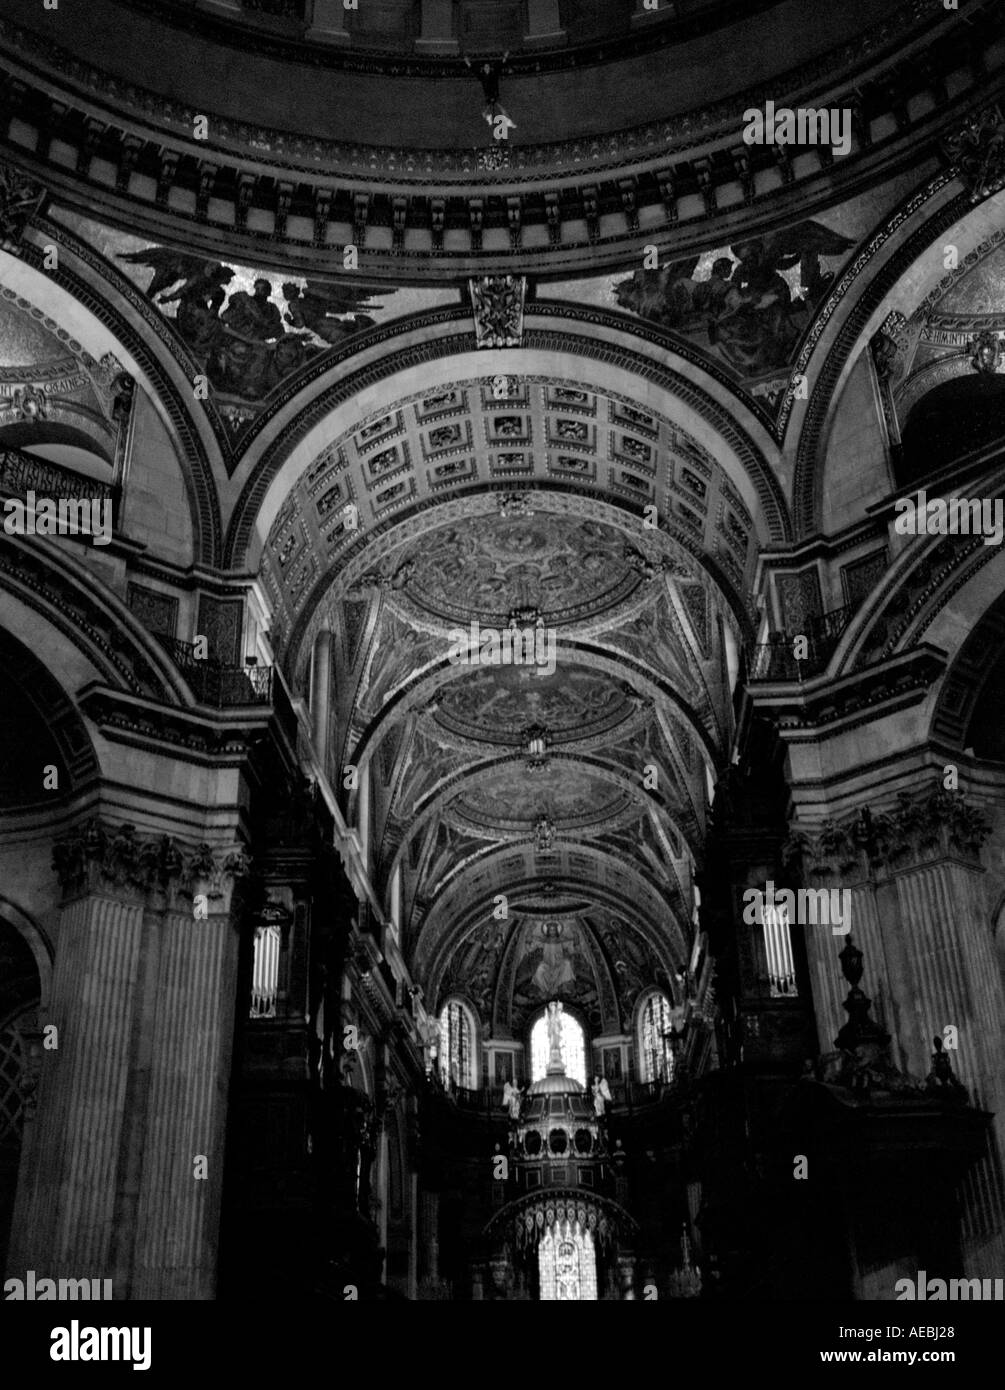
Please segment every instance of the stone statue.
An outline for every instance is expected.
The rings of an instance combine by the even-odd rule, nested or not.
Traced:
[[[606,1079],[595,1074],[591,1088],[592,1092],[595,1115],[599,1120],[605,1116],[605,1104],[612,1101],[613,1097]]]
[[[503,1095],[503,1104],[508,1110],[511,1120],[518,1121],[521,1116],[524,1097],[522,1087],[518,1084],[513,1084],[508,1081],[504,1084]]]
[[[556,1052],[561,1053],[562,1020],[563,1006],[560,1001],[552,1001],[547,1006],[547,1026],[549,1046],[549,1050],[552,1054]]]

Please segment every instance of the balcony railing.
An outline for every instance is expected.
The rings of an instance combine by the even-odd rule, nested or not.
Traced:
[[[858,606],[852,604],[830,611],[807,623],[805,629],[797,633],[783,632],[772,634],[768,642],[755,646],[750,679],[756,681],[796,681],[805,680],[820,673],[825,669]],[[795,643],[799,637],[806,640],[806,656],[799,659],[795,654]]]
[[[154,634],[161,645],[168,653],[200,703],[217,708],[252,705],[269,705],[272,700],[272,668],[267,666],[236,666],[196,657],[194,645],[162,634]]]

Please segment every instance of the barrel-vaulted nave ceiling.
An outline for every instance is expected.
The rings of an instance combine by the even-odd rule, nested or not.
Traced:
[[[660,412],[581,380],[517,375],[462,379],[371,413],[326,446],[295,483],[271,526],[261,571],[274,614],[272,637],[304,691],[318,632],[331,631],[335,693],[330,740],[336,766],[368,768],[377,890],[400,893],[403,948],[429,999],[460,990],[497,1033],[518,1029],[528,1010],[555,990],[581,1007],[596,1031],[621,1032],[641,983],[658,973],[676,997],[690,956],[694,866],[707,825],[709,775],[730,741],[728,653],[736,653],[752,623],[742,599],[758,554],[756,500],[744,498],[710,450]],[[502,633],[512,626],[537,635],[539,664],[465,664],[450,660],[452,636],[473,624]],[[676,517],[678,537],[644,523],[646,501]],[[347,813],[356,822],[360,790],[352,790]],[[393,521],[405,498],[420,509]],[[499,484],[497,491],[473,490],[480,480]]]

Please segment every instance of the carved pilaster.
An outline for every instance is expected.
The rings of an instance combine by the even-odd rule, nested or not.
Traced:
[[[235,888],[250,866],[242,850],[215,851],[205,844],[185,846],[167,836],[144,837],[130,824],[113,825],[95,817],[54,845],[54,863],[65,895],[58,925],[50,1013],[59,1030],[59,1049],[43,1055],[32,1165],[22,1171],[16,1251],[18,1266],[51,1269],[54,1276],[84,1270],[113,1279],[114,1297],[207,1299],[214,1297],[227,1104],[237,990],[238,935],[229,928]]]

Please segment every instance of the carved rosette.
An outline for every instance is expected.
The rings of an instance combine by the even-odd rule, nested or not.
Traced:
[[[14,166],[0,159],[0,248],[14,255],[20,255],[20,246],[27,224],[41,206],[46,196],[46,189]]]
[[[978,202],[1005,186],[1005,120],[999,107],[994,105],[969,117],[962,128],[943,142],[943,153],[969,191],[972,202]]]
[[[516,347],[521,345],[523,329],[523,313],[526,282],[522,276],[497,276],[468,280],[475,321],[476,347],[483,348]]]
[[[53,868],[58,875],[64,899],[88,892],[112,893],[142,899],[159,893],[176,910],[191,911],[197,895],[204,895],[208,915],[229,913],[236,886],[250,875],[251,861],[240,846],[222,853],[204,843],[193,846],[181,844],[169,836],[151,838],[139,837],[133,824],[110,825],[96,817],[56,842],[53,848]]]
[[[870,867],[892,870],[943,857],[963,858],[978,864],[981,848],[990,833],[991,825],[982,811],[968,802],[962,793],[945,791],[940,785],[917,793],[901,793],[892,809],[866,817],[861,810],[838,821],[828,821],[811,833],[794,827],[782,850],[785,867],[800,867],[805,878],[838,879],[867,875]]]

